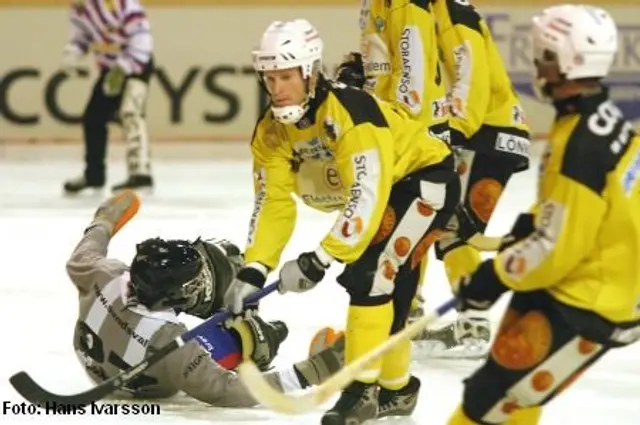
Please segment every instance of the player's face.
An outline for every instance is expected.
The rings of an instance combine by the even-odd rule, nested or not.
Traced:
[[[264,80],[268,91],[271,97],[273,104],[278,107],[291,106],[298,105],[304,102],[306,95],[304,80],[298,67],[293,69],[288,69],[268,71],[264,72]]]

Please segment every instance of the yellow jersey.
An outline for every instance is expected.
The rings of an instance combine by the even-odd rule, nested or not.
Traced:
[[[640,138],[604,89],[602,93],[588,97],[575,98],[556,103],[557,117],[552,128],[547,152],[542,162],[538,198],[533,210],[535,215],[536,231],[528,237],[498,254],[494,267],[502,282],[519,292],[545,288],[556,300],[568,305],[593,312],[616,323],[640,320]]]
[[[414,120],[403,110],[361,90],[330,82],[321,78],[310,106],[304,118],[295,125],[285,125],[275,120],[269,110],[257,123],[251,145],[255,191],[255,205],[251,220],[245,256],[246,263],[259,262],[272,270],[277,267],[282,253],[295,227],[297,204],[293,194],[310,207],[323,211],[340,211],[334,225],[321,242],[325,251],[337,260],[347,264],[357,260],[367,247],[377,231],[390,196],[392,185],[413,172],[441,162],[452,154],[449,146],[439,139],[429,135],[424,124]]]
[[[398,104],[414,117],[427,125],[435,133],[440,134],[447,129],[446,87],[442,79],[436,43],[436,29],[433,12],[427,1],[395,0],[363,0],[360,16],[361,42],[360,48],[363,59],[366,80],[365,87],[384,100]]]
[[[471,4],[465,1],[447,0],[430,0],[437,25],[437,40],[446,76],[451,85],[448,95],[448,103],[450,115],[449,122],[452,144],[474,150],[483,150],[487,152],[495,150],[517,154],[528,157],[528,147],[529,129],[525,121],[525,113],[486,22]],[[495,134],[500,132],[518,135],[527,141],[522,140],[518,143],[501,142],[494,137],[481,137],[473,138],[483,127],[493,128]],[[475,143],[486,143],[488,146],[473,146]]]

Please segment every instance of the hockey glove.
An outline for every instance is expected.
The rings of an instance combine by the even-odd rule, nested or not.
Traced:
[[[264,286],[266,280],[267,270],[264,266],[253,263],[240,269],[226,291],[223,300],[223,307],[235,314],[241,314],[243,310],[243,302],[246,297],[257,291]]]
[[[503,237],[501,244],[499,248],[499,252],[509,247],[532,234],[535,230],[534,221],[534,215],[531,213],[521,213],[517,218],[509,234]]]
[[[304,292],[313,288],[322,280],[329,265],[321,261],[316,252],[308,252],[302,254],[295,260],[290,260],[284,264],[280,272],[280,283],[277,290],[281,293],[292,292]]]
[[[266,322],[257,315],[246,319],[237,319],[230,324],[230,328],[236,332],[240,339],[243,359],[251,359],[261,371],[267,370],[275,357],[281,344],[288,335],[288,329],[284,322],[278,321],[270,322]]]
[[[342,63],[338,67],[336,71],[336,80],[341,83],[357,88],[362,89],[366,81],[362,56],[360,53],[352,52],[345,56]]]
[[[493,259],[488,259],[481,264],[475,272],[459,279],[455,284],[453,289],[458,302],[457,309],[462,312],[468,310],[489,310],[502,294],[510,290],[509,288],[502,283],[495,272]]]
[[[106,96],[111,97],[119,95],[122,91],[124,84],[126,76],[124,69],[117,65],[114,65],[107,73],[104,79],[103,84],[103,91]]]

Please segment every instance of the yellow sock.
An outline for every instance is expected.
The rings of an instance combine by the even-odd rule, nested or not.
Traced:
[[[378,383],[383,387],[390,390],[398,390],[406,386],[410,378],[410,374],[409,370],[411,358],[411,341],[408,340],[401,343],[384,355],[382,365],[382,369]]]
[[[460,278],[473,272],[478,268],[482,261],[482,259],[478,250],[468,245],[463,245],[448,252],[444,257],[445,270],[450,283],[452,285],[460,279]]]
[[[446,425],[477,425],[477,423],[468,418],[464,413],[460,404],[456,409],[453,414],[448,421]]]
[[[513,412],[508,420],[505,425],[536,425],[539,423],[542,413],[542,406],[533,406],[535,407],[522,408],[517,410]]]
[[[346,330],[345,343],[345,363],[348,364],[370,351],[385,341],[389,336],[394,315],[392,302],[390,301],[382,305],[372,306],[349,306]],[[376,382],[380,374],[383,359],[381,358],[373,362],[370,362],[360,376],[356,378],[360,382],[371,383]]]

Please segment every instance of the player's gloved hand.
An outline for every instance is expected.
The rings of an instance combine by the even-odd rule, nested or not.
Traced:
[[[362,55],[357,52],[351,52],[344,57],[342,62],[338,67],[336,71],[336,80],[346,85],[362,89],[366,80]]]
[[[84,54],[81,48],[75,44],[69,43],[63,48],[61,60],[60,67],[63,72],[69,76],[75,76],[80,74],[80,69],[79,65],[80,59]]]
[[[251,317],[243,319],[238,318],[230,323],[229,328],[235,330],[240,339],[243,359],[251,359],[261,371],[267,370],[275,357],[281,344],[288,337],[288,329],[285,323],[281,321],[265,322],[260,316],[255,315]]]
[[[498,250],[499,252],[507,248],[532,234],[535,230],[534,219],[534,215],[531,213],[521,213],[517,218],[511,230],[502,240]]]
[[[223,307],[235,314],[241,314],[243,310],[243,302],[245,298],[263,287],[266,281],[267,269],[260,264],[254,263],[250,263],[239,270],[236,276],[226,290],[223,300]]]
[[[280,283],[277,290],[281,293],[294,292],[304,292],[313,288],[324,278],[325,271],[329,266],[331,261],[328,255],[319,249],[314,252],[301,253],[296,260],[290,260],[283,265],[280,272]]]
[[[486,310],[490,309],[503,293],[509,291],[509,288],[501,282],[495,271],[493,259],[488,259],[483,262],[474,273],[460,278],[454,285],[453,290],[458,302],[457,311],[474,310]]]
[[[125,70],[118,65],[114,65],[107,73],[104,79],[103,86],[103,91],[105,95],[110,97],[119,95],[122,91],[125,82],[126,74]]]

